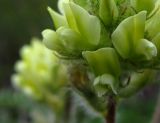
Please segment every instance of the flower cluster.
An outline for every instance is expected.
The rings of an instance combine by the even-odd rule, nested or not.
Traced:
[[[103,96],[111,93],[123,97],[128,96],[133,94],[143,87],[147,82],[151,81],[155,73],[154,68],[157,68],[159,66],[160,48],[160,27],[159,29],[160,23],[158,19],[160,16],[160,1],[150,0],[144,1],[146,0],[98,0],[96,9],[96,13],[92,12],[87,6],[83,6],[82,1],[72,0],[59,0],[59,9],[61,13],[56,12],[50,8],[47,8],[51,16],[55,26],[55,30],[47,29],[42,32],[44,44],[50,49],[55,51],[61,56],[65,58],[72,59],[81,59],[85,61],[89,67],[88,71],[94,74],[93,80],[93,84],[95,91],[99,96]],[[88,2],[89,6],[94,1],[90,0]]]
[[[15,69],[16,73],[12,76],[13,85],[17,88],[21,89],[25,93],[30,96],[36,99],[45,101],[49,103],[53,103],[53,105],[57,108],[58,106],[62,106],[63,101],[62,101],[64,93],[62,92],[61,91],[62,87],[67,84],[68,80],[67,81],[66,69],[64,65],[62,65],[56,56],[54,56],[53,52],[46,48],[39,39],[34,38],[31,42],[31,45],[27,45],[23,46],[20,52],[21,60],[18,61],[15,65]]]
[[[100,97],[111,92],[117,95],[124,96],[132,94],[144,85],[151,79],[154,73],[153,68],[158,66],[160,31],[158,27],[160,24],[159,20],[158,22],[160,4],[159,1],[149,0],[146,3],[142,0],[120,1],[122,0],[99,0],[99,7],[97,11],[99,11],[98,15],[92,15],[88,13],[85,9],[72,1],[64,1],[60,0],[59,3],[60,14],[49,8],[48,9],[54,23],[56,31],[50,30],[52,29],[47,29],[42,32],[44,42],[47,47],[55,51],[60,55],[69,58],[78,58],[85,59],[94,75],[94,79],[93,86]],[[110,46],[106,45],[109,41],[111,44]],[[143,73],[137,73],[140,69]],[[124,74],[128,73],[128,75]]]
[[[62,2],[63,5],[61,5],[61,10],[63,13],[62,15],[57,13],[50,8],[48,8],[48,10],[53,20],[55,25],[56,31],[50,30],[52,29],[47,29],[42,32],[43,38],[43,40],[46,46],[51,49],[57,51],[60,55],[65,56],[76,57],[80,57],[82,53],[82,51],[91,50],[96,50],[100,41],[100,23],[99,19],[95,16],[91,15],[85,10],[81,7],[72,2],[66,2],[68,3]]]

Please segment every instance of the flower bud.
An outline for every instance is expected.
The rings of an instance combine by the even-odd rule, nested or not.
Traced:
[[[99,20],[96,16],[90,15],[89,14],[86,10],[79,6],[74,3],[70,2],[61,2],[64,4],[62,5],[64,12],[64,16],[58,14],[49,8],[50,9],[48,9],[55,23],[56,28],[59,28],[55,31],[48,29],[44,30],[42,33],[43,37],[43,41],[46,46],[50,49],[54,50],[60,54],[61,55],[67,57],[76,57],[81,56],[82,51],[87,50],[93,50],[97,48],[99,44],[100,40],[101,26]],[[92,26],[94,26],[94,29],[91,30]]]
[[[92,8],[94,3],[93,2],[92,0],[71,0],[70,3],[71,1],[80,6],[87,10],[91,11],[92,13]]]
[[[152,58],[157,56],[157,49],[155,45],[151,42],[145,39],[141,39],[141,41],[140,39],[136,46],[136,51],[137,53],[135,54],[139,55],[139,59],[144,60],[142,59],[146,60],[144,59],[148,60],[151,60]]]
[[[158,27],[160,27],[160,23],[159,19],[160,15],[160,5],[159,5],[153,16],[149,19],[147,20],[146,25],[145,31],[147,32],[149,38],[150,37],[152,39],[160,32],[160,28]]]
[[[62,26],[67,26],[67,22],[65,17],[64,16],[59,14],[53,10],[49,7],[48,6],[48,11],[53,21],[55,28],[57,29]]]
[[[100,0],[100,2],[99,15],[102,20],[106,26],[110,26],[113,22],[114,21],[118,18],[118,13],[119,15],[118,10],[118,9],[114,0]]]
[[[96,77],[96,79],[94,81],[94,87],[99,97],[100,97],[106,94],[107,92],[112,91],[113,91],[114,94],[117,94],[117,90],[116,86],[117,84],[118,86],[117,81],[112,75],[108,74],[103,74],[103,75]]]
[[[86,49],[90,47],[90,43],[89,46],[88,46],[87,42],[85,42],[82,36],[78,33],[72,29],[63,27],[62,27],[57,30],[57,34],[61,44],[61,45],[65,48],[61,50],[64,50],[64,54],[66,51],[67,55],[71,55],[75,56],[77,55],[81,55],[81,52]]]
[[[144,45],[138,44],[141,39],[143,39],[144,35],[144,31],[146,18],[146,11],[142,11],[135,15],[127,18],[128,19],[123,20],[115,30],[112,35],[112,41],[115,48],[118,52],[122,58],[127,59],[135,59],[140,53],[141,55],[141,50],[139,52],[136,48],[136,46],[141,46],[137,49],[144,49],[146,48],[146,45]],[[151,55],[153,54],[149,52],[149,55]],[[147,41],[143,41],[143,43],[145,42]],[[151,42],[150,45],[148,46],[151,46]],[[152,46],[154,47],[153,44]],[[153,47],[152,49],[154,49]],[[153,55],[155,55],[154,53]]]
[[[157,57],[160,58],[160,33],[158,33],[152,40],[152,41],[155,45],[157,49]]]
[[[155,0],[131,0],[131,5],[135,10],[139,12],[143,10],[146,10],[148,14],[149,13],[154,9],[155,4]]]
[[[95,51],[85,51],[82,53],[84,58],[86,59],[89,65],[92,69],[95,75],[97,76],[105,74],[110,74],[116,77],[116,78],[119,77],[121,69],[120,71],[120,65],[118,57],[114,49],[112,48],[102,48],[100,49],[99,49]]]
[[[155,15],[155,13],[159,10],[160,4],[160,0],[155,0],[154,4],[155,2],[154,8],[150,13],[148,16],[148,18],[153,17],[151,16]]]
[[[78,32],[79,32],[76,21],[75,20],[75,16],[74,18],[73,12],[70,6],[70,2],[68,3],[63,3],[64,15],[66,17],[68,25],[69,25],[69,29],[70,28]]]
[[[46,46],[50,49],[54,50],[60,54],[64,56],[81,56],[81,52],[85,50],[94,50],[95,48],[95,46],[89,42],[85,41],[85,40],[80,33],[77,32],[70,28],[65,27],[61,27],[55,32],[53,31],[48,29],[43,31],[42,33],[43,37],[43,41]]]
[[[144,87],[147,83],[151,82],[155,74],[155,71],[151,70],[145,69],[142,73],[134,72],[131,74],[129,84],[125,87],[120,89],[118,93],[119,96],[122,97],[128,97],[134,94]],[[125,80],[128,81],[128,80],[129,79]]]
[[[64,50],[64,46],[60,43],[63,43],[60,41],[56,32],[52,30],[48,29],[47,29],[42,32],[43,40],[43,41],[47,48],[52,49],[50,50],[54,50],[60,52]]]
[[[15,70],[16,72],[17,73],[12,76],[12,79],[14,86],[20,89],[30,96],[34,98],[39,100],[43,100],[46,93],[50,93],[51,94],[59,92],[60,89],[64,86],[65,86],[68,81],[67,79],[66,72],[66,68],[62,65],[59,62],[58,58],[55,56],[54,56],[52,52],[45,47],[44,46],[38,39],[33,39],[31,45],[24,46],[21,50],[21,57],[22,59],[18,61],[15,65]]]
[[[89,65],[93,71],[96,77],[94,81],[94,83],[95,89],[99,96],[102,96],[108,92],[112,90],[114,94],[115,93],[116,95],[116,90],[119,83],[118,79],[120,75],[120,66],[119,62],[118,57],[114,49],[112,48],[102,48],[95,51],[85,51],[83,52],[83,56],[87,61]]]
[[[71,0],[58,0],[58,8],[61,13],[64,14],[64,10],[63,5],[65,3],[67,3]]]
[[[72,25],[76,26],[76,28],[73,28],[74,29],[79,31],[82,36],[83,37],[90,43],[94,45],[98,45],[100,38],[100,31],[101,31],[99,19],[96,16],[90,15],[89,14],[86,10],[79,6],[71,2],[68,4],[64,4],[66,14],[65,12],[65,14],[68,22],[70,23],[69,25],[72,29],[71,24]],[[70,10],[72,12],[72,16],[70,12]],[[94,29],[90,29],[93,27],[94,25]]]

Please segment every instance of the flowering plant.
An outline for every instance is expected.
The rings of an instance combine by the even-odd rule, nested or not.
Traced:
[[[160,45],[160,23],[159,19],[160,15],[160,0],[86,0],[59,0],[58,5],[60,13],[56,12],[49,7],[48,10],[54,23],[55,30],[49,29],[45,29],[42,33],[44,43],[46,47],[55,52],[55,53],[63,62],[67,67],[70,85],[82,96],[85,98],[92,107],[106,118],[107,123],[114,123],[114,112],[116,104],[121,98],[125,98],[133,95],[154,79],[157,71],[155,70],[159,69]],[[49,77],[46,73],[44,77]],[[48,64],[49,67],[52,64]]]

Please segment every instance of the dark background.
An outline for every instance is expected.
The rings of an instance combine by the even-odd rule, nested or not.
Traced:
[[[47,11],[47,5],[51,6],[53,8],[57,7],[56,6],[56,0],[0,0],[0,51],[0,88],[6,88],[10,87],[10,76],[13,72],[13,66],[15,62],[19,57],[19,51],[20,47],[27,43],[29,43],[31,38],[33,37],[37,37],[41,38],[41,31],[46,28],[52,28],[53,26],[51,19]]]

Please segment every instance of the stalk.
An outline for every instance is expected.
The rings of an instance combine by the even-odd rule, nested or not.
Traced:
[[[108,111],[105,117],[106,123],[115,123],[116,111],[116,101],[114,97],[113,96],[109,96],[107,100],[108,100],[107,109]]]

